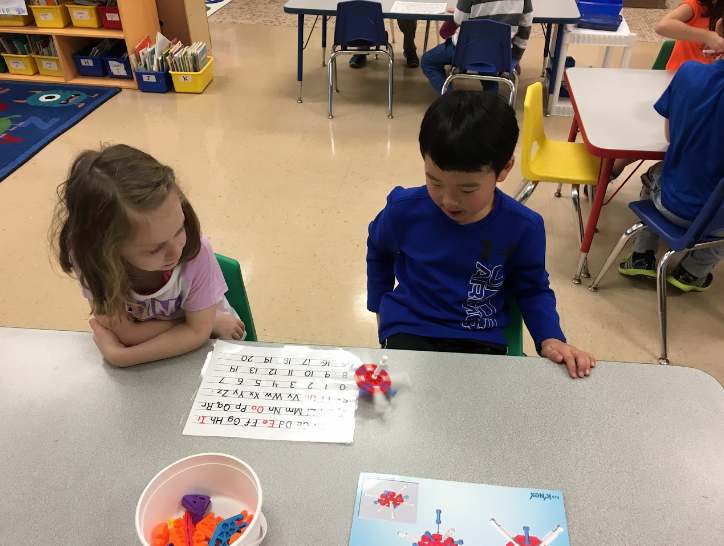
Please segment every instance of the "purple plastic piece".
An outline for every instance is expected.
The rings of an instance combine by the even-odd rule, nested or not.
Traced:
[[[183,496],[181,503],[183,507],[191,513],[192,517],[192,521],[194,525],[204,518],[209,508],[211,501],[210,497],[205,495],[191,494]]]

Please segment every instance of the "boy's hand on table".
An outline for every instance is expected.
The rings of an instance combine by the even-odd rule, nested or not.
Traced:
[[[568,369],[569,375],[573,378],[590,376],[590,369],[595,367],[595,357],[591,354],[554,338],[550,338],[543,341],[541,348],[541,356],[548,358],[554,362],[561,364],[565,363]]]
[[[451,6],[447,8],[447,12],[450,13],[454,13],[456,9],[456,7],[455,6]]]
[[[245,324],[239,319],[233,316],[223,313],[217,311],[212,332],[213,335],[222,339],[227,339],[240,340],[244,337],[245,329]]]
[[[118,337],[110,330],[101,325],[95,318],[91,318],[89,323],[93,331],[93,339],[104,357],[112,364],[116,365],[120,365],[120,356],[126,348],[118,339]]]

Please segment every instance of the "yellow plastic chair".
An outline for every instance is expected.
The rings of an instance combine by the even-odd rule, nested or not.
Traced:
[[[542,83],[538,82],[528,86],[525,99],[522,137],[521,168],[523,180],[512,196],[521,203],[525,203],[541,181],[571,185],[571,194],[576,221],[578,228],[579,244],[583,240],[584,228],[579,199],[579,190],[581,185],[595,186],[598,182],[601,165],[601,159],[590,154],[583,143],[549,140],[544,131],[543,88]],[[584,276],[589,276],[586,267]],[[534,143],[538,148],[533,151]]]

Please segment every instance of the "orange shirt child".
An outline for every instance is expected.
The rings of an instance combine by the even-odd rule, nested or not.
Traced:
[[[719,33],[712,30],[710,14],[716,16],[720,10],[716,6],[708,8],[698,0],[685,0],[674,10],[667,15],[656,27],[657,33],[667,37],[676,39],[676,43],[666,67],[667,70],[677,70],[683,63],[691,60],[703,63],[708,62],[701,49],[711,49],[715,51],[724,51],[724,41]],[[704,4],[710,4],[714,2],[704,0]],[[687,28],[683,27],[682,22]]]

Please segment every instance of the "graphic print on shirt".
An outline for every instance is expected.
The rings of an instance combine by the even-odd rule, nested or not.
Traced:
[[[181,309],[183,298],[181,293],[176,298],[161,300],[155,298],[151,298],[146,300],[137,301],[135,307],[127,302],[127,312],[130,318],[135,318],[142,321],[161,316],[166,317],[171,317]]]
[[[466,313],[466,317],[462,324],[464,328],[471,330],[480,330],[498,327],[497,319],[493,318],[498,310],[489,301],[498,291],[504,281],[503,264],[499,264],[490,269],[480,262],[476,260],[475,271],[470,278],[470,286],[465,303],[462,306]],[[489,238],[480,242],[484,250],[477,256],[482,260],[487,260],[491,254],[503,255],[506,259],[517,249],[515,244],[509,243],[507,249],[496,249],[492,247],[492,242]]]

